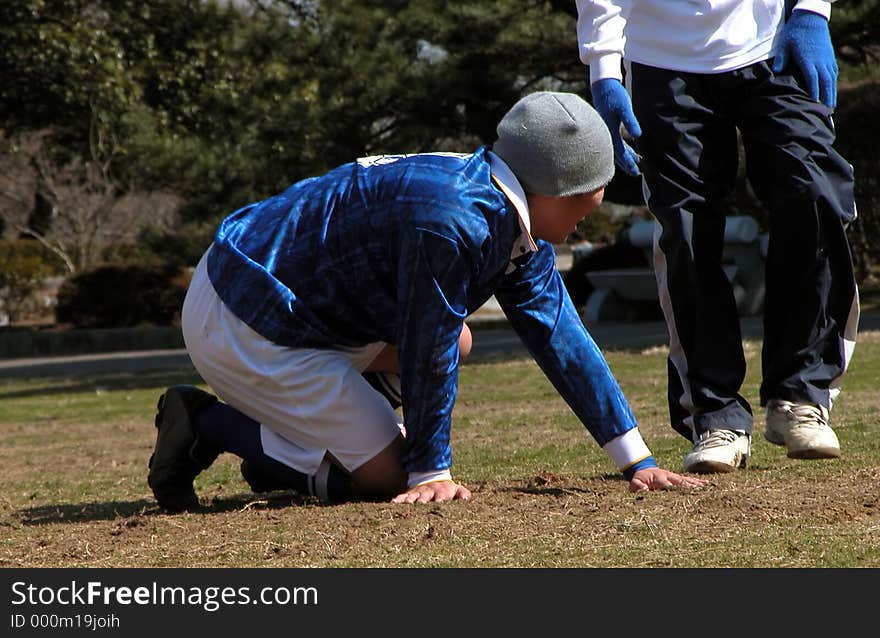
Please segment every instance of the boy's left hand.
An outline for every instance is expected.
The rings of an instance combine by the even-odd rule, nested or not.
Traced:
[[[702,487],[708,484],[707,480],[687,476],[683,476],[660,468],[655,467],[640,470],[635,473],[630,481],[630,491],[634,492],[651,491],[655,490],[668,489],[672,487],[684,487],[695,488]]]

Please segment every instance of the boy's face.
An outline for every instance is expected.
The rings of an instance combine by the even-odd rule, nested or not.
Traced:
[[[532,236],[553,243],[562,243],[575,230],[577,225],[584,217],[598,208],[602,202],[605,188],[603,187],[593,192],[567,197],[553,197],[526,193],[529,209]]]

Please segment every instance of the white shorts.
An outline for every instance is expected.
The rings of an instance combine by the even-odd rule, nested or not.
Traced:
[[[263,338],[235,316],[218,297],[208,277],[206,251],[195,271],[182,309],[182,328],[185,344],[194,367],[221,399],[261,424],[261,438],[264,451],[267,455],[299,471],[313,476],[328,451],[349,472],[355,470],[389,445],[401,432],[401,419],[384,397],[370,386],[361,374],[387,344],[380,341],[361,348],[317,349],[283,347]]]

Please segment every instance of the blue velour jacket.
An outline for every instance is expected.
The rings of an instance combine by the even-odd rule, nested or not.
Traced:
[[[464,319],[494,295],[513,326],[545,374],[601,446],[637,426],[636,421],[605,360],[579,318],[556,268],[552,245],[539,240],[535,250],[525,248],[519,213],[492,179],[486,146],[471,154],[424,154],[370,158],[342,165],[324,175],[297,182],[277,196],[243,207],[222,221],[208,258],[208,274],[220,298],[236,316],[265,338],[283,346],[317,348],[352,347],[383,340],[398,347],[404,418],[407,432],[404,464],[408,472],[430,472],[451,467],[450,425],[458,384],[458,338]]]

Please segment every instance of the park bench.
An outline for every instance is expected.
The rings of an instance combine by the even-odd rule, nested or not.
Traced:
[[[764,261],[766,256],[767,236],[760,236],[757,222],[750,216],[729,216],[726,221],[724,237],[723,268],[733,287],[737,308],[740,315],[747,316],[761,312],[764,300]],[[618,269],[587,272],[586,276],[595,289],[589,296],[582,312],[582,317],[586,323],[616,320],[637,320],[647,306],[657,308],[658,292],[653,267],[633,267]],[[659,223],[654,220],[641,220],[636,222],[627,230],[628,239],[634,246],[644,249],[648,258],[647,263],[653,264],[653,245],[655,233],[659,233]]]

